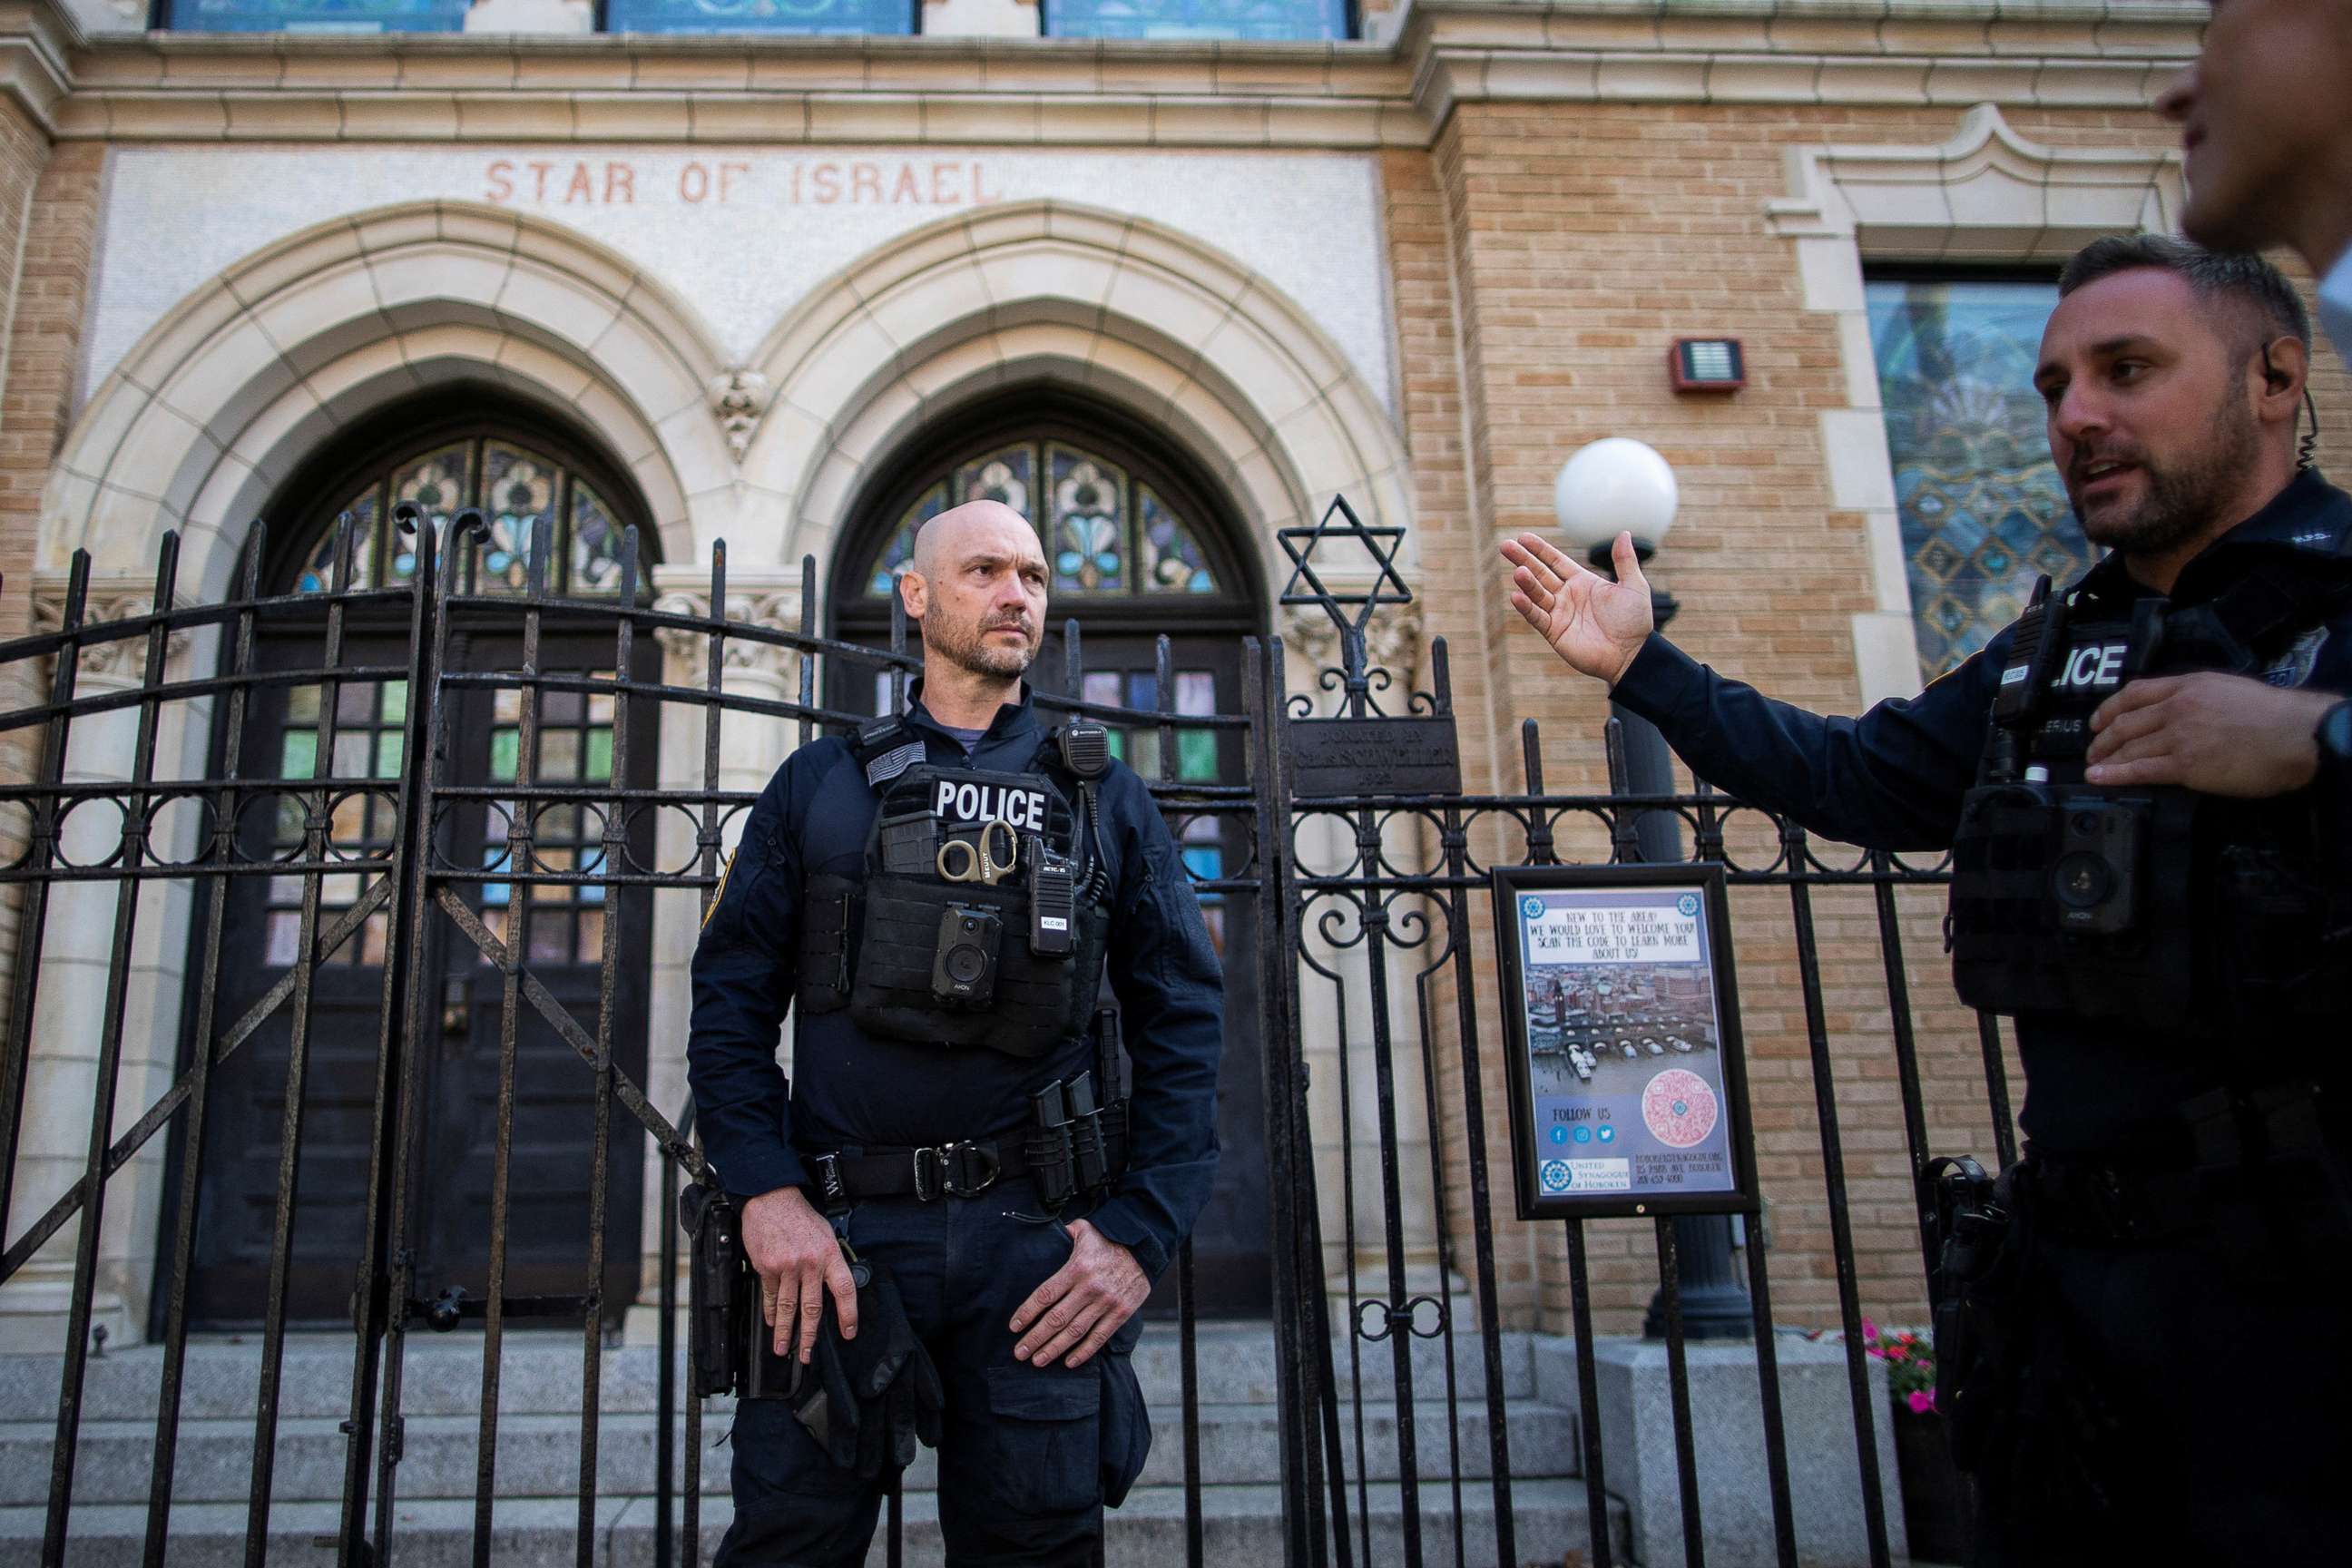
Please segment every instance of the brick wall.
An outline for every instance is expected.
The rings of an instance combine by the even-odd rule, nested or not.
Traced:
[[[1862,516],[1832,510],[1818,415],[1847,402],[1834,318],[1805,310],[1792,244],[1766,231],[1765,202],[1786,192],[1785,148],[1826,142],[1938,143],[1953,134],[1958,111],[1643,105],[1476,104],[1456,110],[1428,160],[1444,201],[1450,273],[1458,298],[1467,449],[1448,456],[1473,476],[1474,509],[1452,476],[1419,475],[1430,626],[1451,635],[1462,722],[1469,771],[1496,758],[1505,785],[1518,785],[1518,719],[1540,720],[1549,788],[1604,788],[1602,690],[1560,668],[1497,593],[1493,542],[1522,529],[1551,529],[1551,481],[1566,455],[1601,435],[1631,434],[1655,445],[1676,468],[1683,506],[1658,574],[1683,602],[1674,637],[1696,656],[1781,698],[1824,711],[1860,708],[1850,616],[1874,606]],[[1825,968],[1824,999],[1864,1307],[1885,1318],[1916,1321],[1923,1310],[1885,977],[1869,896],[1836,892],[1813,900]],[[1770,1211],[1774,1302],[1782,1321],[1821,1323],[1836,1316],[1820,1134],[1787,893],[1754,891],[1736,902],[1761,1178]],[[1937,897],[1903,900],[1905,950],[1935,1146],[1990,1152],[1983,1064],[1974,1022],[1953,1001],[1940,951]],[[1416,462],[1455,436],[1424,433],[1456,394],[1437,353],[1426,201],[1391,163],[1391,217]],[[1507,1315],[1558,1330],[1567,1324],[1565,1240],[1559,1226],[1519,1227],[1505,1215],[1496,1221]],[[1631,1331],[1655,1280],[1648,1224],[1607,1222],[1591,1227],[1594,1300],[1604,1331]],[[1749,388],[1732,399],[1675,397],[1662,363],[1673,336],[1737,334],[1748,351]],[[2009,117],[2019,133],[2053,146],[2167,147],[2176,134],[2147,114],[2022,112]],[[2322,458],[2352,439],[2352,384],[2323,347],[2314,389],[2323,412]],[[1499,1072],[1484,1082],[1495,1191],[1507,1194],[1507,1134]],[[1457,1046],[1438,1051],[1442,1096],[1457,1114],[1462,1089]],[[1456,1235],[1467,1203],[1459,1179],[1450,1184]],[[1490,933],[1479,930],[1480,974],[1492,976]],[[1496,1027],[1496,998],[1479,998],[1482,1029]]]

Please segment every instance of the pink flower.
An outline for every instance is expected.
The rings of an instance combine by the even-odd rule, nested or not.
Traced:
[[[1934,1398],[1931,1391],[1914,1390],[1906,1396],[1907,1405],[1913,1413],[1923,1415],[1934,1410]]]
[[[1874,1321],[1865,1315],[1861,1320],[1862,1331],[1865,1341],[1875,1341],[1878,1337],[1878,1330]]]

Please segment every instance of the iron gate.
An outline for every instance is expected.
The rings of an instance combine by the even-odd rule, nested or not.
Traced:
[[[676,1227],[667,1221],[679,1180],[703,1172],[683,1106],[658,1108],[614,1038],[624,893],[691,890],[707,899],[729,827],[755,796],[722,787],[721,717],[741,713],[793,725],[801,741],[866,717],[822,706],[821,666],[870,668],[895,695],[918,667],[896,616],[889,651],[818,636],[814,563],[804,561],[796,629],[756,626],[727,616],[726,551],[713,552],[705,614],[653,607],[625,542],[618,594],[605,599],[550,593],[547,530],[531,540],[527,582],[506,593],[477,581],[487,524],[468,512],[438,528],[406,507],[417,568],[408,583],[355,582],[347,521],[324,594],[265,595],[257,524],[224,602],[183,605],[167,537],[150,609],[93,620],[89,566],[79,555],[60,626],[0,647],[0,676],[37,673],[45,695],[0,717],[0,730],[38,739],[32,782],[0,788],[16,841],[0,881],[19,900],[0,1059],[0,1285],[72,1228],[66,1345],[40,1517],[38,1561],[64,1563],[75,1532],[79,1438],[110,1184],[163,1131],[176,1142],[155,1288],[162,1363],[139,1557],[165,1563],[189,1361],[189,1286],[215,1076],[274,1019],[289,1030],[242,1556],[257,1565],[278,1548],[271,1502],[320,969],[377,924],[385,954],[367,1101],[363,1221],[354,1247],[341,1481],[331,1530],[313,1532],[346,1568],[397,1557],[404,1373],[410,1335],[478,1322],[470,1559],[492,1562],[498,1478],[502,1336],[509,1322],[571,1323],[582,1336],[574,1546],[583,1568],[604,1550],[597,1528],[609,1173],[615,1149],[659,1152],[656,1434],[641,1489],[652,1495],[656,1563],[700,1561],[702,1465],[715,1434],[677,1381]],[[1285,531],[1300,566],[1284,602],[1328,621],[1338,663],[1293,695],[1281,641],[1248,646],[1241,714],[1178,713],[1163,637],[1155,710],[1039,702],[1158,734],[1158,778],[1148,781],[1181,839],[1212,823],[1234,848],[1195,885],[1250,914],[1265,1112],[1285,1562],[1298,1564],[1446,1561],[1515,1564],[1560,1543],[1518,1540],[1485,1083],[1496,1035],[1472,901],[1495,865],[1637,858],[1642,822],[1668,813],[1690,830],[1695,858],[1728,862],[1735,886],[1786,889],[1808,1042],[1868,1555],[1888,1562],[1813,894],[1867,889],[1875,907],[1905,1131],[1915,1171],[1927,1157],[1927,1122],[1906,980],[1897,889],[1941,873],[1866,855],[1828,860],[1798,828],[1708,795],[1548,794],[1531,723],[1523,793],[1300,793],[1295,722],[1336,712],[1376,725],[1393,683],[1367,653],[1374,615],[1403,603],[1402,584],[1352,596],[1328,592],[1309,559],[1327,539],[1379,543],[1340,504],[1322,528]],[[444,1001],[416,958],[426,938],[464,942],[499,988],[488,1288],[478,1298],[419,1284],[416,1228],[420,1058]],[[518,1294],[507,1278],[520,1038],[551,1027],[593,1088],[589,1212],[579,1289]],[[16,1178],[42,1028],[51,908],[61,897],[112,896],[79,1173],[37,1215],[17,1213]],[[184,889],[200,932],[183,1005],[186,1044],[166,1086],[143,1108],[120,1106],[145,889]],[[224,911],[234,883],[262,877],[286,893],[292,961],[275,985],[232,1018],[220,1005]],[[1582,1407],[1577,1412],[1590,1563],[1616,1552],[1592,1364],[1591,1280],[1580,1222],[1569,1222],[1566,1247]],[[604,901],[600,992],[590,1009],[566,1004],[534,973],[531,921],[540,893]],[[1189,1247],[1179,1255],[1184,1557],[1200,1563],[1213,1546]],[[1765,1248],[1747,1247],[1776,1553],[1796,1564]],[[1672,1225],[1655,1226],[1687,1562],[1703,1562],[1698,1489]],[[534,777],[546,707],[558,698],[602,700],[610,713],[612,766],[602,783]],[[453,777],[446,764],[457,705],[469,692],[509,692],[520,734],[513,775],[486,784]],[[296,687],[320,693],[315,770],[288,778],[240,753],[253,704]],[[340,766],[339,696],[349,686],[392,683],[415,695],[399,715],[396,767],[359,773]],[[646,788],[630,767],[662,714],[698,721],[698,782]],[[730,689],[730,646],[783,649],[797,660],[796,697]],[[1246,778],[1203,784],[1176,776],[1182,731],[1234,736]],[[352,618],[398,614],[406,625],[405,660],[357,664],[345,658]],[[450,644],[486,617],[519,637],[517,668],[458,668]],[[1408,696],[1396,728],[1452,724],[1447,648],[1429,647],[1430,691]],[[680,638],[700,654],[698,687],[640,675],[640,638]],[[548,638],[597,637],[612,649],[608,673],[541,668]],[[159,735],[191,723],[220,738],[202,767],[158,770]],[[313,629],[316,659],[263,668],[257,639],[277,626]],[[2000,1045],[1990,1019],[1980,1026],[1995,1135],[2011,1153]],[[1434,1274],[1414,1260],[1407,1188],[1434,1195]],[[136,726],[116,766],[93,772],[75,735]],[[503,820],[472,860],[447,850],[456,813]],[[127,657],[138,679],[93,694],[78,673],[94,656]],[[183,638],[217,641],[216,675],[180,676],[172,660]],[[353,800],[393,828],[372,837],[342,830]],[[1080,638],[1066,633],[1066,691],[1081,689]],[[1308,1037],[1336,1066],[1336,1081],[1309,1082]],[[1418,1438],[1425,1405],[1445,1435],[1442,1457]],[[1340,1132],[1318,1136],[1315,1106],[1336,1107]],[[888,1558],[899,1561],[900,1509],[890,1498]],[[1386,1456],[1371,1458],[1367,1433],[1390,1424]]]

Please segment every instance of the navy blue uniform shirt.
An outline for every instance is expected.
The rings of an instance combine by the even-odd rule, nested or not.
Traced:
[[[843,738],[825,737],[794,752],[755,803],[695,952],[688,1061],[699,1131],[724,1188],[740,1200],[810,1180],[798,1150],[932,1145],[955,1140],[1018,1138],[1029,1126],[1032,1093],[1094,1065],[1090,1039],[1028,1062],[983,1047],[955,1048],[867,1036],[843,1009],[798,1020],[791,1085],[775,1061],[780,1028],[794,995],[799,908],[806,878],[820,873],[859,876],[877,800]],[[1129,1247],[1150,1277],[1161,1274],[1207,1198],[1216,1160],[1215,1088],[1222,1038],[1222,973],[1174,843],[1142,780],[1117,761],[1099,785],[1101,837],[1111,877],[1108,969],[1133,1072],[1127,1173],[1089,1220],[1103,1235]],[[970,752],[917,704],[908,717],[933,765],[1025,772],[1045,738],[1025,683]]]
[[[1881,701],[1860,718],[1823,717],[1768,698],[1696,662],[1654,633],[1613,689],[1613,700],[1654,723],[1695,773],[1720,789],[1791,817],[1812,834],[1887,851],[1940,851],[1949,848],[1986,741],[1991,706],[2014,627],[1913,699]],[[2236,1056],[2232,1041],[2150,1037],[2146,1031],[2054,1015],[2019,1018],[2016,1036],[2030,1085],[2019,1124],[2053,1153],[2125,1150],[2162,1127],[2182,1101],[2221,1084]],[[2248,545],[2284,545],[2329,555],[2352,524],[2352,499],[2305,471],[2267,505],[2190,561],[2176,582],[2172,603],[2184,607],[2208,601],[2238,580]],[[2264,674],[2273,683],[2352,692],[2352,615],[2344,615]],[[2127,622],[2133,604],[2148,594],[2112,554],[2084,575],[2078,616]],[[2352,801],[2310,799],[2320,844],[2343,866]]]

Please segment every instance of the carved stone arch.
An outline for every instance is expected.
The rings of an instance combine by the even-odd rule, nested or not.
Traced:
[[[732,481],[734,466],[707,398],[721,367],[710,331],[670,290],[614,252],[562,226],[493,207],[443,201],[378,209],[322,224],[257,251],[180,303],[134,346],[79,415],[45,494],[39,548],[43,566],[62,566],[76,548],[89,548],[100,569],[140,570],[165,528],[183,530],[184,581],[207,595],[224,588],[246,523],[319,439],[396,399],[448,381],[491,380],[527,399],[563,408],[603,442],[639,485],[670,560],[692,559],[691,501]]]
[[[1849,404],[1820,413],[1832,509],[1863,516],[1869,539],[1874,607],[1853,616],[1858,686],[1864,702],[1916,694],[1921,685],[1897,502],[1868,323],[1864,278],[1865,263],[2058,264],[2078,248],[2105,235],[2176,231],[2185,193],[2178,148],[2046,148],[2019,134],[1991,102],[1967,110],[1951,139],[1933,146],[1871,144],[1796,147],[1787,152],[1790,192],[1765,204],[1769,231],[1792,240],[1805,310],[1835,316]]]
[[[1228,490],[1272,584],[1288,575],[1274,531],[1313,520],[1341,492],[1370,520],[1410,525],[1411,502],[1404,449],[1392,420],[1344,354],[1297,304],[1214,247],[1154,223],[1063,203],[1034,202],[997,205],[920,229],[866,257],[820,288],[771,334],[751,363],[775,391],[745,458],[743,503],[786,518],[777,559],[832,558],[838,533],[872,469],[928,420],[1000,384],[1049,381],[1109,399],[1170,433]],[[771,527],[737,529],[736,541],[776,537]]]

